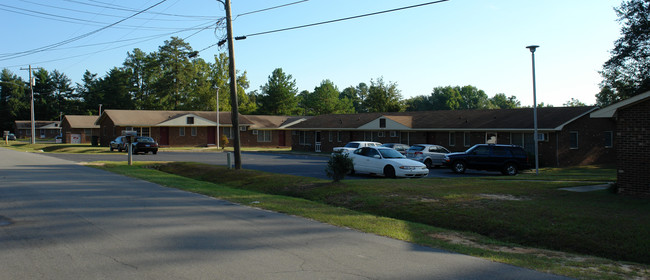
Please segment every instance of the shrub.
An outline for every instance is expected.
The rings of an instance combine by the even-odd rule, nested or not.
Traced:
[[[331,156],[328,162],[327,166],[325,170],[328,177],[332,178],[335,183],[343,179],[345,175],[353,170],[353,162],[351,158],[349,158],[347,154],[340,153],[342,154],[335,154]]]

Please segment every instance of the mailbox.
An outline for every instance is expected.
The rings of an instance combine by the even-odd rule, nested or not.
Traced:
[[[131,144],[132,143],[135,136],[137,136],[137,132],[135,131],[131,131],[123,130],[122,132],[122,136],[125,136],[127,143]]]

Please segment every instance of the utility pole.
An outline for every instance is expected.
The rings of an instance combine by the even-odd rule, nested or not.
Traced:
[[[32,70],[35,69],[41,69],[40,67],[34,68],[32,68],[30,64],[28,68],[19,68],[22,70],[29,70],[29,80],[31,96],[31,103],[30,108],[31,114],[30,112],[31,118],[31,144],[35,144],[35,123],[34,102],[34,97],[33,86],[35,85],[35,81],[32,76]]]
[[[235,169],[237,170],[241,169],[241,161],[240,138],[238,111],[237,90],[236,77],[234,53],[234,45],[232,32],[232,28],[230,0],[224,0],[224,4],[226,12],[227,34],[227,38],[229,53],[229,65],[230,87],[230,96],[232,111],[231,109],[232,126],[234,137],[234,141],[233,145],[234,149]]]

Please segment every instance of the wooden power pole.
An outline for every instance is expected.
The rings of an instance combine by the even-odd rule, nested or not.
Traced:
[[[232,30],[232,22],[230,0],[225,0],[224,2],[226,13],[227,35],[227,40],[229,52],[229,65],[230,87],[231,114],[232,124],[232,128],[234,136],[234,142],[233,144],[234,150],[235,170],[241,169],[241,165],[240,132],[239,127],[238,108],[236,76],[235,65],[234,46]]]

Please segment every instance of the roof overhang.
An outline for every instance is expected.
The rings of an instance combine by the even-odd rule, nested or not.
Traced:
[[[650,97],[650,91],[643,93],[624,100],[611,105],[594,112],[590,114],[590,118],[613,118],[618,110],[634,104],[638,102],[642,101]]]

